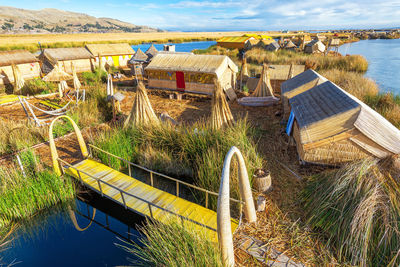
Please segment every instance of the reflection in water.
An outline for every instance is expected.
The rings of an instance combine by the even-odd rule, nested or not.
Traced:
[[[14,239],[9,250],[2,253],[3,262],[7,264],[17,260],[20,266],[112,266],[129,264],[128,257],[133,257],[115,245],[124,242],[120,240],[139,242],[140,233],[135,228],[136,223],[141,225],[144,221],[142,217],[130,212],[108,200],[94,194],[85,194],[83,200],[76,200],[74,205],[69,208],[58,208],[32,218],[30,223],[19,229],[14,234]]]
[[[71,208],[72,207],[68,207],[68,213],[71,220],[75,227],[78,231],[84,231],[88,229],[91,225],[94,220],[96,212],[96,210],[94,207],[93,210],[92,217],[81,214],[78,210],[77,213],[91,221],[89,223],[85,228],[81,228],[78,223],[76,218],[75,213]]]

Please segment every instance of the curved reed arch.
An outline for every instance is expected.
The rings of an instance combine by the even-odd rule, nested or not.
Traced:
[[[77,230],[82,232],[86,230],[90,227],[94,220],[96,213],[96,208],[93,208],[93,213],[89,223],[86,227],[82,228],[79,225],[77,221],[75,213],[69,205],[68,209],[68,213],[73,224],[76,229]]]
[[[79,127],[77,125],[73,120],[73,119],[68,116],[64,115],[55,118],[51,123],[49,129],[49,141],[52,160],[53,164],[53,168],[55,172],[58,176],[61,176],[62,174],[59,164],[58,159],[58,155],[53,135],[53,127],[56,121],[63,118],[68,120],[72,125],[76,134],[80,148],[83,157],[86,158],[88,155],[88,150]]]
[[[256,222],[257,218],[248,175],[244,159],[241,153],[237,147],[233,146],[226,155],[223,167],[219,192],[217,208],[217,225],[218,239],[224,263],[228,266],[234,266],[235,262],[234,257],[233,239],[231,227],[230,204],[230,185],[229,187],[231,161],[233,156],[236,155],[239,165],[239,186],[241,198],[244,200],[244,209],[245,217],[248,222]]]

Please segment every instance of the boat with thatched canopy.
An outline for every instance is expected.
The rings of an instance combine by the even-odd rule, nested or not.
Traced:
[[[358,99],[345,91],[329,80],[319,85],[290,99],[289,102],[292,110],[288,125],[287,132],[292,132],[296,143],[298,153],[301,161],[305,162],[329,165],[337,165],[369,157],[382,158],[400,153],[400,131],[382,116]]]
[[[33,54],[25,50],[16,50],[12,51],[0,51],[0,86],[11,84],[15,83],[15,76],[14,78],[15,69],[18,69],[18,73],[20,73],[22,79],[27,80],[40,77],[41,71],[39,61]]]
[[[305,71],[282,83],[281,86],[281,95],[284,112],[284,115],[286,119],[289,117],[290,112],[289,99],[314,87],[328,80],[327,79],[311,69]]]
[[[236,76],[238,69],[236,65],[229,57],[222,55],[204,55],[182,54],[168,54],[158,53],[151,61],[145,69],[148,77],[148,84],[150,88],[173,90],[192,93],[212,95],[215,88],[214,79],[216,79],[231,99],[230,92],[234,94],[233,89],[235,88]]]
[[[69,74],[73,74],[73,67],[77,73],[92,71],[94,68],[94,57],[87,49],[83,48],[75,47],[77,48],[52,48],[44,49],[39,56],[41,62],[41,66],[44,73],[48,73],[52,71],[56,65],[65,72]]]
[[[116,67],[125,68],[127,67],[127,63],[132,57],[135,53],[131,46],[127,43],[120,43],[118,44],[86,44],[86,48],[95,58],[97,64],[99,64],[99,56],[101,56],[101,63],[105,66],[107,65]]]

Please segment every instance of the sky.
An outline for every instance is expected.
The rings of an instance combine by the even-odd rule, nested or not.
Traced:
[[[216,0],[172,0],[168,1],[152,0],[148,1],[122,0],[115,1],[111,0],[20,0],[16,1],[0,0],[0,5],[11,6],[28,9],[54,8],[88,14],[97,17],[109,17],[139,25],[144,25],[174,31],[226,31],[241,30],[246,31],[255,30],[318,30],[352,28],[367,28],[400,27],[400,0],[292,0],[228,0],[224,1]]]

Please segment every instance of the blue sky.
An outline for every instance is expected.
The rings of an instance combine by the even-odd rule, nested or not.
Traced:
[[[345,28],[390,27],[400,26],[400,0],[381,1],[377,0],[255,0],[229,0],[225,1],[213,0],[180,0],[163,1],[155,0],[145,1],[123,0],[114,1],[109,0],[21,0],[12,2],[0,0],[0,5],[4,5],[30,9],[54,8],[85,13],[97,17],[110,17],[140,25],[146,25],[169,30],[192,31],[235,30],[241,30],[322,29]]]

